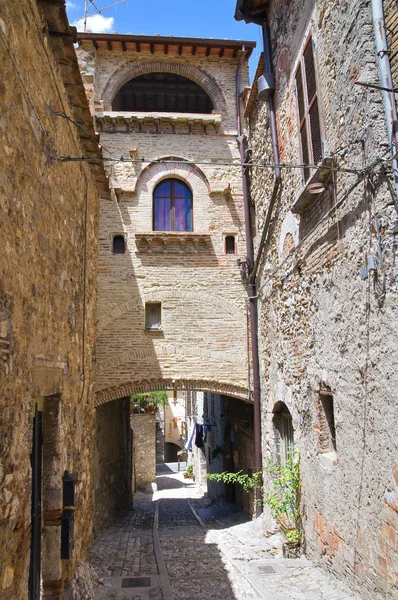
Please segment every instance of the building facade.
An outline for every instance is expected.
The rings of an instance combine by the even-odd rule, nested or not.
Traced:
[[[102,203],[100,233],[98,333],[97,342],[97,403],[101,404],[130,394],[154,389],[209,390],[247,399],[247,351],[246,294],[237,260],[245,255],[242,190],[237,139],[236,87],[238,66],[241,73],[241,90],[248,82],[247,60],[255,44],[246,42],[86,33],[79,35],[79,61],[98,131],[109,162],[108,168],[113,192],[112,199]]]
[[[94,421],[93,359],[95,324],[99,197],[110,195],[102,165],[60,161],[61,156],[101,158],[73,46],[73,30],[69,27],[64,6],[57,1],[2,3],[0,9],[0,51],[2,70],[0,101],[0,135],[2,150],[0,160],[0,232],[3,248],[0,258],[0,507],[0,595],[3,600],[20,600],[63,597],[64,586],[73,576],[77,565],[85,559],[91,538],[93,495],[92,460]],[[61,533],[68,538],[61,546]]]
[[[254,270],[259,301],[259,325],[262,398],[263,460],[283,461],[293,448],[300,451],[302,522],[308,556],[340,578],[366,598],[397,598],[397,524],[398,447],[395,426],[398,417],[396,356],[397,350],[397,194],[392,169],[396,135],[392,123],[395,100],[392,94],[379,88],[391,86],[380,63],[390,58],[396,75],[396,3],[384,2],[384,15],[390,27],[377,18],[382,2],[305,0],[263,2],[238,0],[236,17],[264,25],[265,49],[250,93],[244,97],[247,137],[253,163],[283,164],[281,170],[254,166],[250,171],[251,198],[256,211],[257,233],[255,241],[257,260]]]

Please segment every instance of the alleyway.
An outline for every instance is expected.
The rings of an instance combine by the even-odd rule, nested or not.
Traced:
[[[90,560],[100,579],[100,584],[95,593],[95,600],[242,600],[250,598],[260,598],[267,600],[360,600],[304,558],[297,560],[286,560],[281,557],[280,544],[277,535],[267,539],[260,536],[256,522],[246,522],[240,514],[210,518],[210,511],[201,509],[205,504],[197,485],[189,480],[185,480],[174,464],[158,465],[157,484],[153,493],[135,495],[133,509],[128,516],[103,532],[97,539],[91,551]],[[197,511],[206,519],[203,521]]]

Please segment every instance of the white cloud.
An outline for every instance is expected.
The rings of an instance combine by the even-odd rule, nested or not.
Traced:
[[[73,9],[77,8],[77,5],[72,2],[73,1],[67,0],[66,1],[66,8],[69,9]]]
[[[113,17],[105,17],[99,14],[97,14],[87,17],[87,31],[97,33],[109,33],[113,29],[114,19]],[[80,20],[74,22],[73,25],[76,26],[78,31],[83,31],[84,22],[83,19],[78,19]]]

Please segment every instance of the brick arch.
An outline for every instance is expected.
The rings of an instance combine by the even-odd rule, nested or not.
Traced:
[[[210,183],[202,170],[196,165],[185,162],[185,158],[175,157],[159,157],[158,161],[165,160],[175,160],[176,162],[163,163],[155,161],[146,166],[141,172],[137,180],[135,188],[136,192],[139,190],[140,186],[147,185],[150,181],[154,188],[162,179],[175,177],[179,178],[188,184],[191,189],[193,188],[191,180],[198,177],[206,186],[209,193],[211,190]]]
[[[139,76],[149,73],[164,72],[179,75],[187,78],[193,81],[203,88],[211,99],[215,110],[221,113],[225,108],[225,99],[219,87],[213,78],[198,68],[190,65],[170,62],[155,61],[157,62],[147,62],[140,64],[127,64],[121,67],[111,76],[106,85],[103,94],[103,105],[105,111],[111,111],[113,99],[122,86],[129,81]]]
[[[95,398],[95,407],[125,397],[138,393],[143,393],[153,391],[166,391],[176,389],[184,391],[200,391],[226,395],[248,402],[248,392],[246,388],[225,382],[200,379],[191,380],[187,379],[146,379],[134,382],[128,382],[105,390],[97,391]]]

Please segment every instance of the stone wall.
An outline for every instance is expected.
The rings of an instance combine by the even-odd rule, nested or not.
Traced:
[[[79,51],[83,72],[90,71],[94,98],[96,120],[103,146],[116,157],[147,157],[138,163],[118,162],[112,164],[109,171],[115,193],[111,201],[103,201],[101,209],[100,249],[99,315],[97,349],[97,403],[106,402],[117,395],[159,389],[214,390],[243,398],[247,397],[247,368],[245,291],[237,261],[246,255],[240,168],[214,164],[219,160],[239,160],[236,138],[236,70],[239,58],[196,55],[190,52],[155,52],[101,48],[93,52],[92,45],[81,33]],[[145,69],[181,73],[210,87],[216,109],[213,114],[197,115],[170,113],[126,114],[109,111],[112,96],[126,79],[142,72],[144,64]],[[190,233],[152,232],[152,199],[155,185],[168,176],[186,181],[193,193],[194,232]],[[162,326],[160,331],[145,331],[145,302],[161,302]],[[112,239],[115,234],[125,235],[126,254],[112,254]],[[225,254],[224,239],[226,234],[236,235],[236,255]],[[179,161],[164,164],[152,162],[157,158],[175,157]],[[242,87],[247,81],[247,61],[242,59]],[[193,165],[183,161],[204,162],[210,159],[214,163]]]
[[[3,600],[27,600],[31,538],[31,464],[33,420],[36,405],[43,414],[43,452],[42,573],[44,591],[58,598],[65,581],[71,579],[78,561],[84,560],[91,536],[93,493],[92,469],[94,404],[93,387],[93,358],[96,291],[99,198],[93,172],[87,164],[62,163],[53,159],[58,156],[82,156],[86,149],[77,128],[56,112],[77,118],[84,127],[93,131],[64,7],[54,2],[40,3],[23,0],[0,5],[0,39],[2,74],[0,85],[0,237],[2,244],[0,259],[0,509],[1,516],[0,541],[0,595]],[[66,469],[77,479],[74,548],[70,560],[60,559],[60,530],[62,505],[62,477]],[[65,87],[65,68],[68,73],[68,88]]]
[[[128,510],[131,502],[132,488],[132,449],[131,442],[132,438],[130,422],[130,398],[123,398],[96,408],[95,453],[95,471],[94,475],[95,485],[94,528],[98,531],[116,517],[124,515]]]
[[[370,600],[397,595],[396,581],[397,479],[396,475],[397,437],[392,423],[397,422],[397,373],[394,362],[397,349],[397,268],[396,243],[397,221],[396,202],[389,163],[369,171],[376,198],[373,206],[371,187],[365,179],[352,189],[359,176],[342,171],[324,174],[324,192],[311,196],[306,208],[297,210],[297,198],[304,199],[302,169],[282,169],[282,183],[258,280],[262,385],[263,456],[269,458],[274,449],[273,411],[279,401],[285,405],[293,417],[295,447],[300,450],[303,523],[308,555]],[[288,6],[283,1],[272,2],[269,13],[276,78],[275,100],[281,162],[300,164],[295,87],[295,72],[304,44],[311,31],[316,51],[324,156],[333,156],[338,168],[360,170],[380,157],[390,157],[382,95],[354,84],[357,80],[379,83],[370,2],[292,0]],[[252,108],[248,123],[248,134],[254,160],[272,161],[266,105],[251,97]],[[251,190],[257,217],[258,245],[272,188],[272,171],[253,168],[251,172]],[[369,255],[377,257],[378,269],[362,280],[360,275]],[[376,229],[379,225],[386,280],[385,295],[380,294],[383,278]],[[334,415],[335,449],[325,406],[329,403]]]
[[[133,434],[134,446],[133,451],[135,478],[135,486],[139,489],[145,489],[150,484],[155,482],[156,474],[156,414],[133,414],[131,417],[131,425],[133,429]]]

